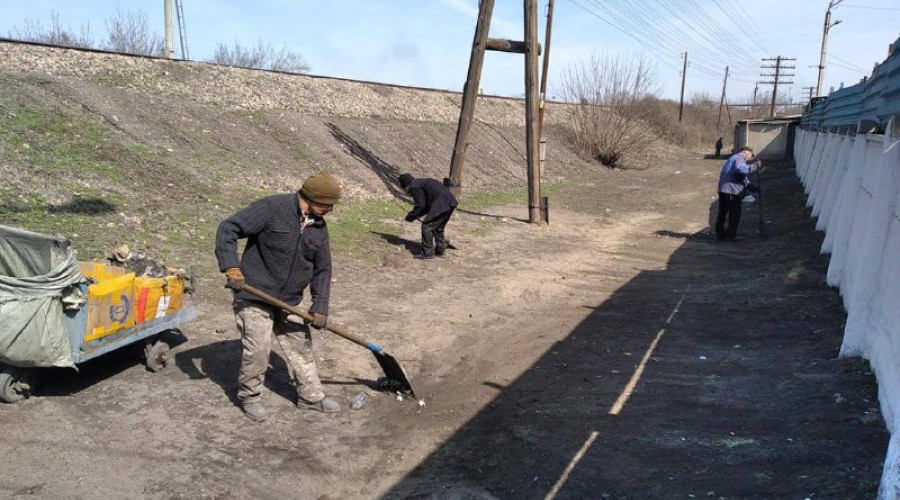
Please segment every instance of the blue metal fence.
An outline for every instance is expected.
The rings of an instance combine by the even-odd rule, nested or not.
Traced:
[[[814,101],[801,117],[801,126],[824,129],[851,128],[855,130],[860,123],[867,123],[883,130],[891,116],[900,115],[900,37],[890,47],[890,54],[886,60],[875,67],[870,77],[858,84],[831,92],[827,97]]]

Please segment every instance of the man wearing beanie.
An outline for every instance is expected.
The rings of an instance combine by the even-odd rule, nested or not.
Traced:
[[[261,401],[262,389],[273,339],[278,343],[298,395],[297,406],[327,413],[340,412],[340,406],[334,399],[325,395],[317,371],[309,326],[319,329],[326,328],[329,303],[332,265],[328,232],[323,218],[340,199],[341,192],[337,180],[328,172],[320,172],[306,179],[299,192],[273,195],[260,199],[223,221],[218,227],[215,252],[220,269],[235,286],[233,307],[243,346],[237,395],[246,416],[256,421],[264,421],[269,416]],[[312,303],[309,310],[314,320],[308,325],[298,318],[264,302],[239,289],[244,282],[287,303],[296,305],[301,302],[304,290],[309,285]],[[239,239],[246,239],[245,249],[239,259],[237,248]]]
[[[429,178],[416,179],[411,174],[405,173],[398,177],[399,186],[412,196],[415,205],[405,218],[406,222],[412,222],[424,215],[421,225],[422,248],[420,253],[413,258],[427,260],[443,256],[448,246],[448,242],[444,236],[444,230],[455,209],[458,205],[457,200],[450,190],[437,180]]]

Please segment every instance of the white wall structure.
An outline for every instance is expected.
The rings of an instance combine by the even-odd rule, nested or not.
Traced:
[[[818,219],[816,228],[827,232],[821,251],[832,254],[827,277],[829,285],[839,287],[848,314],[840,356],[861,356],[868,359],[878,381],[881,408],[887,428],[892,435],[886,457],[879,495],[880,499],[900,500],[900,115],[889,120],[883,134],[857,134],[845,128],[819,130],[802,128],[797,131],[794,153],[797,172],[808,195],[807,204]]]

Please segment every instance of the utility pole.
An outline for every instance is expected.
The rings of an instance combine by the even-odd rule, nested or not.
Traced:
[[[525,55],[526,124],[526,146],[527,174],[529,197],[529,203],[528,210],[530,223],[542,223],[542,215],[540,203],[541,195],[539,160],[539,134],[538,123],[539,119],[538,104],[538,64],[539,46],[537,38],[538,32],[537,14],[538,10],[536,0],[524,0],[524,34],[527,51]]]
[[[494,3],[494,0],[481,0],[466,82],[464,86],[457,133],[451,159],[450,174],[450,188],[454,195],[459,197],[460,193],[462,173],[468,142],[468,135],[474,115],[477,92],[480,80]]]
[[[684,59],[682,75],[681,89],[680,93],[679,116],[679,122],[682,122],[683,115],[684,101],[684,96],[686,77],[686,72],[688,60],[688,54],[686,51],[684,54]]]
[[[759,82],[756,82],[753,92],[753,98],[751,108],[751,112],[755,112],[755,109],[758,103],[757,96],[758,94]]]
[[[486,49],[525,54],[526,155],[529,196],[529,223],[542,223],[542,213],[540,204],[539,131],[538,66],[538,57],[541,53],[541,46],[537,40],[537,10],[536,0],[524,0],[525,38],[522,42],[489,38],[488,34],[494,4],[494,0],[480,0],[478,17],[467,78],[463,91],[458,128],[451,159],[450,176],[445,182],[457,198],[460,193],[462,175],[471,124],[474,118],[475,103]]]
[[[545,105],[549,63],[551,36],[553,12],[554,8],[554,0],[548,0],[547,15],[543,60],[541,72],[541,80],[539,93],[540,97],[538,127],[538,135],[540,139],[542,136],[542,131]]]
[[[172,0],[163,0],[164,4],[165,39],[165,57],[169,59],[174,59],[173,27],[172,16]]]
[[[782,69],[794,69],[795,66],[782,65],[783,61],[795,61],[795,58],[786,58],[779,55],[774,58],[765,58],[761,61],[775,61],[775,66],[762,66],[763,69],[775,69],[774,74],[768,73],[762,73],[761,76],[766,77],[771,77],[774,79],[770,81],[758,82],[760,83],[773,85],[772,95],[769,116],[774,118],[777,93],[779,84],[793,84],[793,81],[784,81],[783,78],[793,77],[794,73],[782,73]]]
[[[727,65],[725,69],[725,74],[723,82],[722,93],[721,93],[719,109],[717,123],[717,129],[720,125],[722,112],[726,94],[726,87],[728,78],[729,68]]]
[[[837,20],[833,23],[831,23],[831,10],[842,2],[844,0],[830,0],[826,13],[824,23],[821,47],[820,60],[818,68],[818,74],[816,92],[816,96],[818,97],[822,96],[822,90],[826,58],[827,37],[831,27],[841,23],[841,20]]]
[[[802,89],[806,95],[806,99],[807,103],[810,103],[815,95],[816,87],[812,86],[808,87],[803,87],[803,89]]]

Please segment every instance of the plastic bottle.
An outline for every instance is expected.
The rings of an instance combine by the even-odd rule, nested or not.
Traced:
[[[368,395],[365,391],[361,391],[352,397],[350,404],[350,408],[354,410],[358,410],[363,407],[367,399]]]

